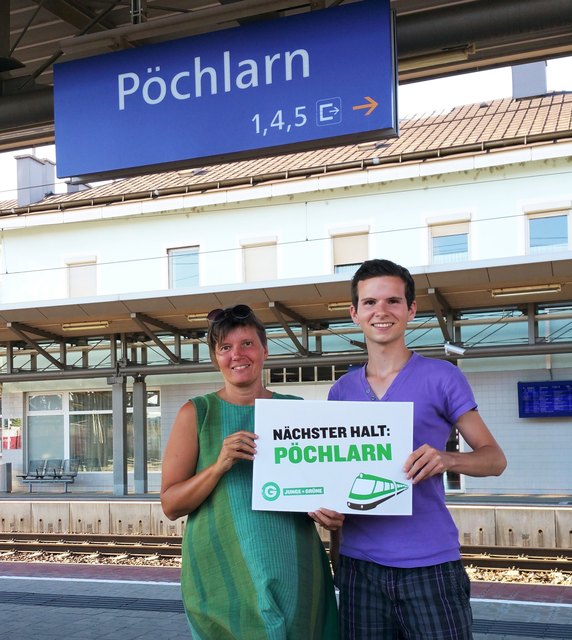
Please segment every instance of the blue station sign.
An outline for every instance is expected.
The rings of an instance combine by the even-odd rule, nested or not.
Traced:
[[[355,4],[251,24],[231,29],[63,63],[55,65],[54,94],[57,167],[59,177],[120,175],[163,170],[391,137],[398,134],[394,35],[389,0],[364,0]]]

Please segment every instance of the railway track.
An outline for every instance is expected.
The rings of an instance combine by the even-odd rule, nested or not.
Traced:
[[[121,556],[136,557],[178,558],[181,554],[181,536],[77,534],[30,533],[0,533],[0,560],[7,554],[19,553],[34,554],[76,554],[84,556],[115,557]],[[481,569],[511,569],[527,571],[558,571],[572,574],[572,549],[562,549],[509,547],[462,546],[461,551],[465,565]]]
[[[181,536],[151,536],[88,534],[58,534],[36,533],[0,533],[0,561],[3,554],[12,552],[27,553],[63,553],[85,555],[114,556],[130,556],[137,557],[152,556],[166,558],[175,558],[181,556]]]
[[[461,546],[462,559],[464,563],[481,569],[512,569],[530,571],[557,571],[572,573],[572,549],[537,548],[525,547],[493,547]]]

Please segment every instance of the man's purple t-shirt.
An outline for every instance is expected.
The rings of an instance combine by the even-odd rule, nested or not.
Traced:
[[[445,494],[442,476],[436,475],[413,486],[413,512],[411,516],[388,516],[346,515],[342,531],[341,554],[387,566],[408,568],[434,565],[460,558],[458,531],[445,504]],[[413,449],[426,443],[440,450],[444,450],[452,427],[463,414],[477,407],[470,385],[461,371],[448,361],[430,359],[414,353],[394,380],[381,401],[402,402],[414,402]],[[367,382],[364,366],[341,377],[332,387],[328,396],[328,400],[379,401]]]

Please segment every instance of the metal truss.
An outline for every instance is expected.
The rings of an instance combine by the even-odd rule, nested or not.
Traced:
[[[139,380],[151,375],[211,372],[215,370],[208,356],[204,330],[182,330],[162,320],[143,313],[130,313],[130,320],[139,331],[84,337],[71,337],[60,335],[20,322],[9,322],[6,326],[17,339],[6,343],[0,349],[0,382],[97,378],[113,380],[128,377]],[[429,293],[435,313],[420,316],[408,326],[406,341],[410,348],[430,357],[452,359],[561,354],[572,354],[572,307],[539,309],[533,304],[503,312],[497,310],[462,312],[452,310],[439,292],[430,288]],[[279,302],[269,302],[267,308],[273,320],[266,322],[269,338],[270,355],[265,368],[317,366],[359,363],[368,358],[360,329],[347,322],[310,322],[299,313]],[[459,346],[454,352],[445,350],[446,343]],[[546,322],[555,327],[548,334]]]

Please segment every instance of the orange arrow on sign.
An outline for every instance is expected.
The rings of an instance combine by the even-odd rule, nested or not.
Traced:
[[[365,96],[366,104],[358,105],[353,106],[353,110],[367,109],[367,112],[363,115],[368,116],[375,110],[378,105],[378,102],[368,96]]]

